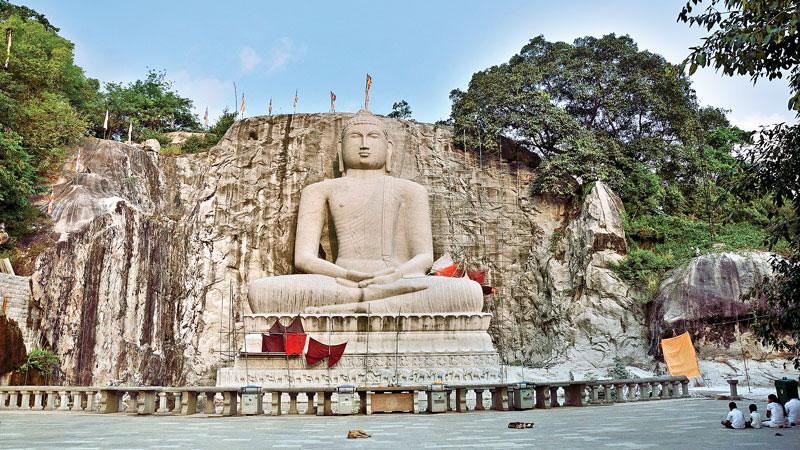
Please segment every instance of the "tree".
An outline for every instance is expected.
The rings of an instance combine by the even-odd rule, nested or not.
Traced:
[[[41,24],[46,31],[57,33],[60,30],[54,26],[47,20],[45,16],[25,6],[12,4],[6,0],[0,0],[0,21],[5,20],[12,16],[16,16],[26,21],[33,20]]]
[[[601,38],[587,37],[576,39],[572,44],[546,41],[542,36],[535,37],[507,62],[474,74],[466,91],[455,89],[451,93],[454,134],[468,148],[481,148],[486,152],[496,152],[501,138],[510,138],[543,157],[545,162],[537,183],[542,192],[561,192],[565,195],[563,180],[549,188],[543,184],[545,177],[555,184],[558,177],[569,177],[589,183],[603,178],[618,190],[633,212],[656,213],[663,209],[663,185],[674,184],[674,193],[692,189],[693,180],[685,174],[686,169],[700,170],[698,166],[686,158],[701,144],[705,123],[720,119],[713,109],[709,111],[699,107],[689,79],[678,68],[659,55],[640,50],[631,37],[609,34]],[[599,166],[589,174],[569,156],[561,156],[576,151],[575,142],[597,149],[594,160]],[[642,196],[641,186],[633,185],[631,176],[615,177],[617,173],[636,174],[635,180],[646,184],[649,197]]]
[[[394,103],[392,107],[392,111],[386,116],[391,118],[408,119],[411,117],[412,112],[409,105],[407,101],[403,100]]]
[[[796,123],[791,125],[783,124],[764,129],[742,162],[748,166],[748,176],[738,189],[741,196],[765,195],[772,200],[769,215],[773,222],[769,244],[774,245],[782,241],[788,244],[788,257],[772,261],[775,276],[759,293],[765,306],[757,311],[756,331],[764,343],[792,354],[795,367],[800,369],[800,295],[800,222],[800,177],[800,126]],[[698,67],[712,66],[726,75],[749,75],[754,83],[763,78],[774,79],[789,75],[791,92],[787,108],[800,112],[800,4],[790,0],[709,0],[690,0],[681,11],[677,19],[690,25],[706,28],[710,34],[700,46],[694,47],[684,63],[692,74]],[[783,214],[787,206],[790,210],[789,214]]]
[[[109,112],[109,135],[120,139],[126,135],[130,123],[132,122],[135,130],[148,129],[160,132],[169,131],[194,131],[200,127],[197,117],[191,112],[192,100],[180,96],[173,88],[172,82],[167,80],[165,72],[150,69],[144,80],[140,80],[124,85],[117,83],[106,83],[105,88],[106,92],[105,96]]]

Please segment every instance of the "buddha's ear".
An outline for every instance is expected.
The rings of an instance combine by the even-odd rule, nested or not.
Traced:
[[[345,167],[343,159],[342,146],[340,141],[337,145],[337,154],[339,171],[341,174],[345,174]]]
[[[392,169],[393,142],[390,140],[388,141],[387,142],[387,152],[386,159],[385,172],[390,173]]]

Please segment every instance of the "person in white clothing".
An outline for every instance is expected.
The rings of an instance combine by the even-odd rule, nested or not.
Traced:
[[[792,426],[800,425],[800,399],[793,397],[784,405],[787,415],[788,424]]]
[[[744,429],[746,425],[743,413],[738,409],[735,402],[729,402],[729,408],[730,410],[726,418],[720,422],[725,428],[738,429]]]
[[[748,422],[747,420],[746,426],[752,428],[760,429],[762,426],[763,416],[757,410],[757,404],[749,404],[750,418]]]
[[[786,426],[786,419],[783,405],[779,402],[777,396],[774,394],[769,394],[768,399],[767,410],[766,415],[769,420],[763,422],[763,426],[774,428],[782,428]]]

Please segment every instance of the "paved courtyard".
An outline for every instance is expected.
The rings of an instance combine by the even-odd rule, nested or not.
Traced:
[[[605,447],[686,449],[743,448],[800,449],[800,429],[725,430],[718,424],[727,409],[727,401],[699,399],[684,399],[609,406],[511,412],[482,412],[461,414],[417,415],[404,414],[338,417],[291,416],[277,417],[154,417],[43,412],[36,413],[0,412],[0,448],[121,448],[316,448],[506,448],[517,445],[527,447],[569,449],[577,448],[594,449]],[[374,435],[371,439],[346,440],[347,430],[360,428]],[[511,430],[506,427],[509,421],[534,421],[534,429]],[[758,402],[759,409],[764,409],[764,402]]]

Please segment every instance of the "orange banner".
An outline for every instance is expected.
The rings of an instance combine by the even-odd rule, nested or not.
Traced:
[[[696,352],[688,332],[687,332],[673,338],[662,339],[661,344],[664,357],[671,376],[686,376],[689,378],[700,377],[700,372],[697,361]]]

